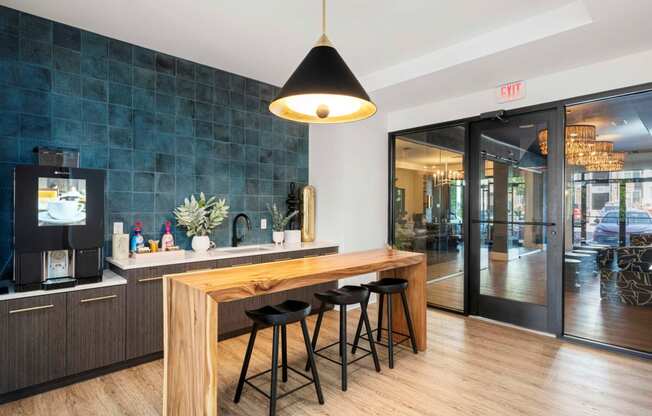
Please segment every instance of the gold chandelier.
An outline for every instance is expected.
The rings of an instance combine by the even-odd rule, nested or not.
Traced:
[[[596,130],[595,126],[589,125],[572,125],[566,127],[565,142],[565,152],[567,157],[581,153],[586,153],[591,151],[591,146],[596,143]],[[548,155],[548,129],[543,129],[538,134],[538,141],[542,155]]]
[[[619,152],[613,152],[614,147],[612,142],[604,141],[597,141],[596,127],[591,125],[572,125],[565,128],[565,150],[566,162],[570,165],[583,166],[588,171],[594,172],[605,171],[615,171],[622,170],[624,166],[625,153]],[[538,141],[542,155],[548,155],[548,129],[543,129],[538,134]]]

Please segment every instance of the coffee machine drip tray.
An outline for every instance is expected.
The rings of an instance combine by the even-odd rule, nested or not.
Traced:
[[[73,287],[76,285],[76,279],[68,277],[64,277],[60,278],[53,278],[46,280],[41,283],[41,289],[46,290],[51,290],[64,288]]]

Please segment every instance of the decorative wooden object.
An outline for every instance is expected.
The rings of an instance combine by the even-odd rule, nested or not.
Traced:
[[[424,254],[382,249],[361,252],[283,261],[270,264],[257,264],[225,269],[193,272],[164,276],[164,398],[163,409],[165,415],[218,415],[218,409],[218,330],[217,303],[233,301],[259,295],[289,290],[373,272],[386,272],[397,269],[396,273],[409,281],[408,300],[414,326],[418,350],[426,350],[426,269]],[[402,313],[397,311],[394,316],[395,328],[403,330],[405,325]]]
[[[301,228],[302,234],[302,242],[312,242],[315,240],[316,204],[316,191],[314,187],[315,186],[307,185],[302,188],[302,196],[301,200],[302,206],[301,212],[302,212]]]

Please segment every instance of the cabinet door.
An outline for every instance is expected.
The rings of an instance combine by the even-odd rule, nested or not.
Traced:
[[[6,370],[8,366],[7,358],[8,326],[7,306],[8,302],[0,302],[0,368],[5,370],[0,371],[0,394],[7,392],[8,373]]]
[[[65,294],[57,294],[6,301],[6,337],[2,337],[6,342],[6,364],[1,371],[6,372],[6,380],[5,385],[6,391],[11,391],[34,385],[65,376],[66,302]]]
[[[108,287],[67,293],[67,342],[66,365],[68,374],[74,374],[112,364],[124,360],[125,354],[125,285]]]
[[[128,280],[127,293],[126,338],[126,358],[129,359],[163,351],[163,296],[162,275],[158,274],[156,268],[144,268],[130,271]]]

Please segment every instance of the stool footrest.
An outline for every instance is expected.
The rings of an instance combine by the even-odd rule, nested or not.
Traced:
[[[310,381],[280,395],[277,395],[277,399],[280,399],[303,388],[308,386],[314,383],[314,379],[307,376],[301,372],[290,366],[287,366],[287,369]],[[257,386],[250,382],[250,380],[260,377],[272,371],[271,367],[270,369],[256,374],[249,377],[244,380],[244,382],[255,390],[269,399],[271,399],[270,395],[262,390]],[[282,369],[282,364],[276,368]]]
[[[409,340],[410,340],[410,336],[400,332],[394,331],[392,331],[392,335],[398,335],[402,337],[404,337],[399,341],[397,341],[393,342],[393,346],[398,346],[404,343]],[[388,349],[388,345],[378,341],[374,341],[375,345],[380,345]],[[366,341],[370,341],[369,340],[366,335],[360,335],[360,339],[362,339]],[[378,332],[378,329],[375,329],[371,331],[372,335]],[[382,328],[382,331],[389,332],[389,330],[385,328]],[[358,346],[357,349],[362,349],[362,348]],[[389,338],[389,333],[388,335]]]
[[[336,340],[336,342],[320,348],[316,350],[314,350],[314,354],[331,362],[338,365],[342,366],[343,364],[342,362],[333,359],[320,353],[320,352],[335,346],[339,346],[340,342]],[[347,364],[351,364],[356,362],[372,354],[372,352],[365,348],[358,346],[357,349],[361,350],[366,352],[366,354],[359,356],[355,359],[347,362]],[[356,346],[354,344],[347,342],[347,345],[352,347]]]

